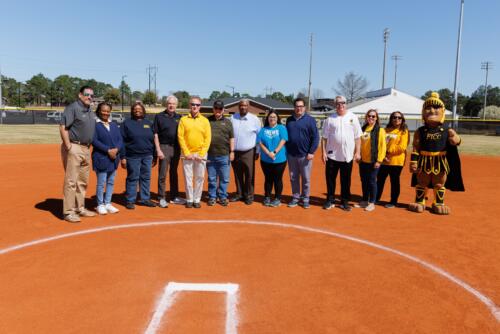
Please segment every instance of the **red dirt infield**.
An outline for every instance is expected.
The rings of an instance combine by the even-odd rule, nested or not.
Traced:
[[[466,189],[464,193],[447,192],[446,201],[452,209],[451,216],[437,216],[430,213],[414,214],[403,208],[389,209],[379,206],[371,213],[356,208],[349,214],[337,208],[327,211],[321,208],[326,189],[323,164],[316,158],[313,168],[311,208],[266,208],[258,201],[249,207],[239,201],[227,207],[202,205],[201,209],[186,209],[182,206],[170,205],[169,209],[138,207],[133,212],[125,209],[119,196],[124,190],[125,170],[119,169],[115,186],[118,214],[85,219],[79,224],[70,224],[61,220],[63,172],[58,145],[2,145],[0,149],[0,197],[1,201],[0,230],[0,333],[144,333],[166,284],[170,282],[213,283],[234,283],[239,285],[238,316],[238,333],[500,333],[500,320],[493,316],[490,308],[458,284],[414,261],[382,249],[343,238],[347,236],[387,247],[415,257],[440,268],[486,297],[497,307],[500,303],[500,208],[495,204],[500,195],[500,157],[462,156],[462,167]],[[225,310],[223,295],[206,292],[183,292],[165,315],[157,333],[224,333]],[[36,240],[95,229],[95,231],[50,241],[7,252],[7,248]],[[400,202],[409,204],[415,192],[409,186],[409,173],[404,169]],[[95,175],[92,171],[87,195],[89,207],[94,208]],[[355,196],[361,192],[357,167],[354,166],[351,191]],[[262,170],[257,162],[256,194],[263,194]],[[156,193],[157,173],[154,169],[151,190]],[[284,195],[291,194],[286,171]],[[183,176],[179,169],[180,187],[183,192]],[[388,198],[389,188],[387,184],[382,201]],[[262,222],[278,223],[282,225],[266,225]],[[231,181],[229,191],[235,190]]]

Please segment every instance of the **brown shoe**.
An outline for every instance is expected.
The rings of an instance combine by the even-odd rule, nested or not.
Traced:
[[[77,223],[81,222],[81,221],[80,217],[76,214],[72,213],[64,216],[64,220],[69,222],[72,223]]]
[[[78,215],[81,217],[95,217],[96,215],[96,213],[92,211],[88,210],[84,208],[82,209],[78,212]]]

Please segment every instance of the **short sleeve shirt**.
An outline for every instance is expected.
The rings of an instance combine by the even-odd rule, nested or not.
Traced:
[[[234,137],[234,133],[232,124],[230,120],[224,117],[218,120],[213,115],[208,118],[211,128],[211,141],[210,146],[208,152],[208,156],[212,156],[217,157],[229,155],[230,151],[230,139]]]
[[[259,133],[257,138],[257,142],[261,143],[271,152],[275,150],[278,146],[281,140],[288,141],[288,135],[286,127],[278,123],[274,128],[269,127],[265,127],[261,129]],[[266,154],[262,151],[261,158],[262,161],[268,163],[281,163],[287,161],[286,149],[284,145],[276,155],[274,161]]]
[[[322,136],[326,141],[326,149],[328,158],[332,160],[343,162],[349,162],[353,160],[355,147],[355,140],[361,137],[362,131],[358,117],[349,111],[341,117],[337,113],[333,114],[326,119],[323,126]]]
[[[86,106],[79,100],[67,106],[64,111],[61,119],[60,124],[65,126],[69,133],[69,137],[70,141],[77,142],[84,144],[90,144],[92,143],[95,130],[95,115],[91,108]]]

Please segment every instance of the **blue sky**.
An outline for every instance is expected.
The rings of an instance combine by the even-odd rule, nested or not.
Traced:
[[[404,58],[398,64],[397,89],[419,96],[429,89],[453,88],[460,0],[430,0],[408,1],[399,0],[301,1],[198,1],[192,0],[174,1],[93,1],[49,1],[3,1],[0,25],[0,64],[3,74],[23,81],[40,72],[53,79],[60,74],[92,78],[118,86],[122,75],[127,75],[126,80],[133,90],[145,90],[148,86],[146,68],[149,64],[158,66],[157,87],[161,96],[179,89],[206,97],[214,90],[232,90],[226,86],[235,86],[236,91],[253,95],[264,94],[266,87],[286,94],[295,93],[307,87],[309,64],[309,35],[314,32],[313,67],[313,88],[321,89],[327,97],[334,95],[332,88],[349,70],[368,78],[370,90],[381,87],[383,52],[382,32],[387,26],[391,31],[388,47],[386,86],[393,86],[394,62],[389,58],[396,53]],[[481,61],[491,61],[495,65],[489,76],[489,84],[500,86],[500,0],[465,0],[459,91],[468,95],[484,82],[485,73],[481,68]]]

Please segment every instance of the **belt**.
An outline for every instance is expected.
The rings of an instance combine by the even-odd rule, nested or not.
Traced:
[[[89,143],[83,143],[79,141],[76,141],[70,140],[70,142],[78,145],[84,146],[88,148],[89,148],[91,144]]]
[[[420,154],[423,156],[445,156],[447,152],[445,151],[430,152],[428,151],[420,151]]]

